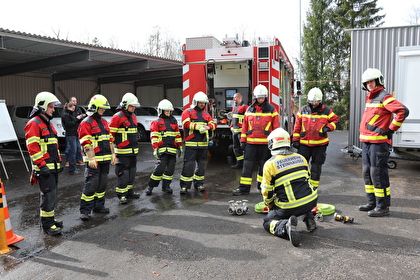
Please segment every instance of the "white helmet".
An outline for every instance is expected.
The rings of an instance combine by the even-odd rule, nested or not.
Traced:
[[[172,104],[169,100],[165,99],[164,99],[160,101],[158,105],[158,112],[160,116],[163,112],[164,111],[173,111],[174,109]]]
[[[268,92],[267,88],[263,85],[260,84],[256,86],[253,91],[254,98],[267,98],[268,96]]]
[[[286,147],[290,148],[290,136],[288,132],[282,128],[277,128],[271,132],[267,138],[268,142],[268,147],[270,150],[274,150],[279,148]]]
[[[122,100],[120,103],[121,108],[125,110],[127,110],[129,105],[133,106],[137,108],[140,107],[140,104],[136,96],[132,93],[129,92],[123,95]]]
[[[322,92],[319,88],[315,87],[311,89],[308,94],[308,103],[315,102],[321,102],[322,100]]]
[[[362,75],[362,89],[367,90],[368,90],[366,84],[367,82],[372,80],[376,80],[376,84],[379,85],[383,86],[384,84],[384,78],[380,70],[373,68],[367,68]]]
[[[45,113],[45,111],[50,103],[53,103],[55,107],[56,106],[60,106],[62,104],[61,103],[55,95],[50,92],[44,91],[39,93],[38,93],[35,99],[35,103],[33,108],[41,112],[41,113]]]
[[[95,94],[91,99],[88,105],[88,111],[93,113],[97,113],[98,109],[101,108],[106,109],[110,109],[110,106],[107,99],[103,95],[99,94]]]
[[[207,96],[204,92],[200,91],[196,93],[193,98],[193,105],[194,107],[197,106],[198,101],[199,102],[208,103],[209,101]]]

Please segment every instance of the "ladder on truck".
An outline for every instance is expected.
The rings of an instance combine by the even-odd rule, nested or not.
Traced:
[[[268,43],[260,43],[257,47],[257,85],[260,84],[264,85],[268,89],[269,89],[270,79],[270,48]]]

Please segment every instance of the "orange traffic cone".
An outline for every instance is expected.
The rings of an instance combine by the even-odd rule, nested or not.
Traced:
[[[14,234],[11,226],[10,217],[7,205],[6,195],[4,185],[0,178],[0,184],[2,200],[3,208],[4,209],[2,214],[3,217],[0,216],[0,218],[3,218],[5,227],[7,241],[7,245],[11,245],[20,241],[24,240],[24,237]]]
[[[2,222],[0,222],[0,255],[5,254],[11,251],[7,244],[6,232],[4,223]],[[0,194],[0,221],[3,221],[4,219],[3,204],[3,199],[1,191]]]

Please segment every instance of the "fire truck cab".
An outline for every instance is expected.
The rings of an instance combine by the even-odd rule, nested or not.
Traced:
[[[200,91],[207,93],[210,102],[207,109],[218,124],[217,130],[213,132],[210,153],[226,154],[232,141],[232,136],[229,124],[231,117],[230,113],[234,104],[233,97],[236,92],[241,92],[245,104],[252,104],[252,92],[254,87],[259,84],[266,86],[269,91],[269,102],[278,110],[280,117],[280,126],[292,133],[293,128],[294,112],[294,91],[293,87],[294,81],[294,70],[279,40],[275,37],[272,42],[258,42],[257,46],[253,46],[247,41],[239,42],[238,38],[226,38],[220,41],[211,36],[203,37],[187,38],[183,48],[183,105],[185,110],[191,106],[194,94]]]

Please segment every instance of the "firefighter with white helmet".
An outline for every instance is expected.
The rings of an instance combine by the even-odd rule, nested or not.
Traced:
[[[31,184],[39,184],[41,194],[40,209],[40,217],[42,229],[49,235],[60,235],[63,222],[55,219],[55,208],[57,197],[57,193],[58,173],[62,170],[60,153],[58,144],[57,133],[54,126],[50,121],[55,110],[54,107],[62,105],[55,95],[49,92],[44,91],[37,94],[34,106],[30,116],[31,118],[24,127],[27,149],[32,162],[32,167]]]
[[[146,190],[146,195],[151,195],[154,188],[158,186],[161,180],[162,182],[162,191],[171,195],[173,191],[170,186],[172,181],[175,168],[176,158],[177,153],[180,157],[182,153],[182,140],[178,123],[172,113],[174,109],[172,104],[168,99],[164,99],[159,102],[158,107],[159,118],[151,123],[150,128],[150,136],[153,153],[157,160],[156,166],[151,175],[148,182],[148,186]]]
[[[135,109],[141,106],[137,97],[132,93],[128,92],[123,96],[115,114],[113,116],[110,121],[109,126],[110,131],[114,139],[115,148],[115,152],[117,159],[115,170],[117,176],[116,189],[116,193],[120,204],[125,204],[128,202],[127,198],[139,198],[140,194],[133,191],[133,185],[136,173],[137,155],[139,151],[137,136],[138,132],[137,127],[137,118],[135,114]]]
[[[368,92],[366,96],[366,104],[360,124],[360,134],[359,138],[362,143],[362,169],[366,195],[367,199],[367,204],[358,206],[360,211],[368,211],[368,216],[374,217],[389,216],[390,197],[390,185],[387,165],[389,157],[393,133],[399,129],[406,118],[410,114],[408,108],[401,103],[385,90],[384,85],[384,78],[380,70],[373,68],[368,68],[362,75],[362,88]]]
[[[302,155],[306,158],[311,167],[311,177],[310,181],[313,187],[318,188],[322,171],[322,166],[325,162],[326,158],[326,152],[329,142],[328,133],[335,130],[339,121],[339,118],[330,108],[323,104],[322,96],[323,96],[321,89],[314,87],[308,92],[308,103],[299,110],[296,117],[293,135],[293,145],[298,151]]]
[[[180,179],[180,194],[186,194],[194,182],[194,188],[201,192],[205,191],[204,182],[207,157],[209,141],[209,130],[215,130],[217,126],[213,119],[205,109],[206,105],[209,101],[207,96],[204,92],[200,91],[194,95],[191,108],[184,110],[182,114],[182,123],[184,131],[185,143],[184,163]]]
[[[106,109],[111,109],[106,97],[100,94],[96,94],[91,99],[88,105],[88,110],[91,114],[82,121],[78,129],[79,140],[86,154],[85,158],[86,166],[85,177],[86,177],[81,197],[80,211],[82,220],[89,220],[91,212],[100,213],[109,213],[109,208],[105,208],[105,195],[108,182],[108,175],[110,167],[110,163],[116,165],[116,159],[113,142],[114,140],[110,132],[107,121],[101,117]]]
[[[254,99],[252,104],[250,105],[245,113],[241,133],[241,147],[245,154],[239,186],[239,188],[233,190],[233,195],[245,195],[250,193],[254,164],[257,164],[258,168],[257,181],[257,189],[260,190],[263,172],[263,165],[270,157],[270,152],[267,146],[267,137],[271,131],[279,127],[280,122],[278,113],[274,106],[268,102],[268,89],[263,85],[257,85],[254,89],[253,93]]]
[[[312,187],[308,182],[309,176],[309,169],[307,161],[302,155],[292,152],[290,148],[290,134],[282,128],[277,128],[271,132],[267,139],[269,148],[272,156],[264,165],[264,171],[263,180],[261,186],[261,192],[264,202],[270,210],[264,219],[263,227],[272,234],[290,240],[293,246],[297,247],[300,243],[300,234],[296,228],[298,221],[297,217],[302,215],[308,231],[311,232],[316,229],[316,223],[311,210],[317,205],[317,190]]]

